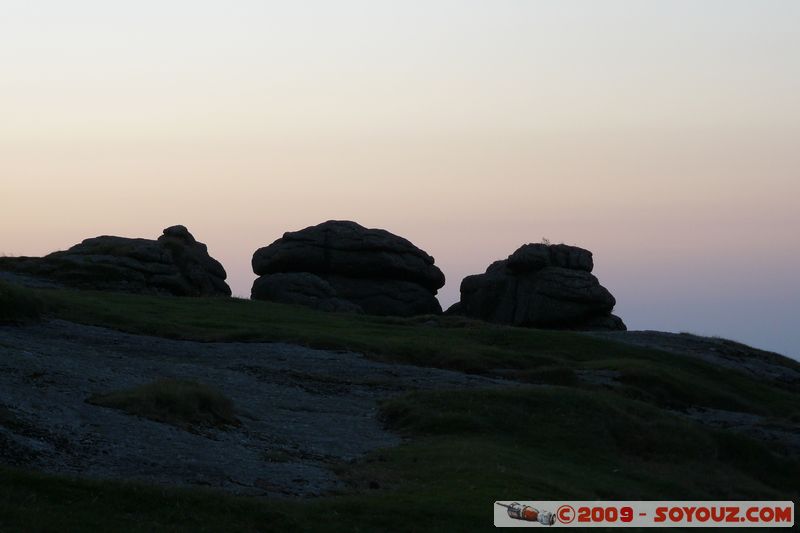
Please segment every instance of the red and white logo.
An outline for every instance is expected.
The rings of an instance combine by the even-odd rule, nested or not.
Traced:
[[[794,503],[790,501],[516,501],[508,502],[496,501],[494,507],[494,525],[500,527],[689,527],[794,527]]]

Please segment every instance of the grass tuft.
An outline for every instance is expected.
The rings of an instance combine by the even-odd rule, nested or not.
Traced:
[[[173,425],[190,430],[200,427],[217,427],[238,426],[239,422],[235,415],[232,401],[216,390],[206,385],[190,381],[166,379],[129,389],[103,394],[94,395],[86,401],[92,404],[121,410],[130,414]]]

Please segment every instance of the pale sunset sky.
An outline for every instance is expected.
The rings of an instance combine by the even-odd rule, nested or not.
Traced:
[[[184,224],[225,265],[235,295],[249,296],[252,253],[284,233],[331,219],[348,219],[401,234],[434,256],[449,280],[439,295],[444,308],[457,300],[460,280],[527,243],[547,239],[592,249],[598,278],[618,299],[616,311],[630,327],[720,335],[798,358],[800,348],[800,2],[792,0],[537,1],[533,0],[195,1],[3,0],[0,4],[0,254],[42,255],[100,234],[155,238],[169,225]]]

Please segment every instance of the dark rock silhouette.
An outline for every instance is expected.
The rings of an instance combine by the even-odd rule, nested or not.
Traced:
[[[227,276],[223,266],[208,254],[206,245],[197,241],[184,226],[172,226],[164,230],[163,235],[156,240],[103,236],[87,239],[65,251],[59,251],[40,258],[27,257],[11,258],[0,258],[0,269],[51,280],[67,286],[91,289],[185,296],[230,296],[231,291],[225,280]]]
[[[253,285],[251,298],[306,305],[317,309],[362,312],[373,314],[407,316],[442,312],[435,294],[444,284],[444,275],[434,264],[434,259],[407,240],[382,229],[367,229],[352,221],[328,221],[296,232],[288,232],[270,245],[255,251],[252,262],[254,272],[260,276]]]
[[[256,299],[303,305],[321,310],[331,311],[354,312],[358,313],[363,312],[361,307],[351,302],[337,297],[337,292],[327,281],[314,274],[304,272],[292,273],[277,273],[260,277],[256,279],[252,288],[252,297]]]
[[[569,245],[527,244],[518,249],[506,259],[492,263],[483,274],[467,276],[461,283],[461,300],[448,310],[448,314],[459,314],[498,323],[546,328],[626,330],[621,318],[611,314],[616,301],[607,289],[590,273],[593,268],[592,252]]]

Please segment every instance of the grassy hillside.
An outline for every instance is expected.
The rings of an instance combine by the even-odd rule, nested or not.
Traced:
[[[788,417],[800,414],[797,390],[776,388],[775,384],[755,381],[735,371],[712,366],[695,358],[627,345],[574,332],[538,330],[500,326],[457,317],[425,316],[410,319],[316,312],[303,307],[229,298],[203,298],[151,297],[116,293],[42,290],[38,295],[47,303],[51,316],[82,323],[109,327],[129,332],[200,341],[286,341],[314,347],[359,351],[375,359],[499,376],[530,383],[575,384],[577,372],[615,371],[623,385],[617,392],[628,397],[662,406],[677,408],[693,405]]]
[[[322,347],[362,351],[372,358],[514,378],[520,386],[502,390],[415,392],[383,403],[381,413],[384,423],[407,438],[400,447],[378,451],[353,464],[333,465],[350,488],[341,494],[305,500],[274,500],[237,497],[210,491],[155,488],[116,482],[79,481],[6,469],[0,470],[0,529],[105,531],[206,530],[466,531],[491,528],[493,500],[513,498],[526,499],[791,499],[800,496],[800,460],[745,436],[703,426],[675,413],[694,405],[761,414],[782,425],[800,422],[800,395],[790,387],[758,381],[736,371],[717,368],[692,358],[624,345],[576,333],[505,328],[462,319],[442,317],[396,319],[320,313],[297,307],[230,299],[185,299],[57,290],[38,292],[49,316],[140,333],[198,340],[280,340]],[[613,387],[582,377],[614,372],[618,384]]]

